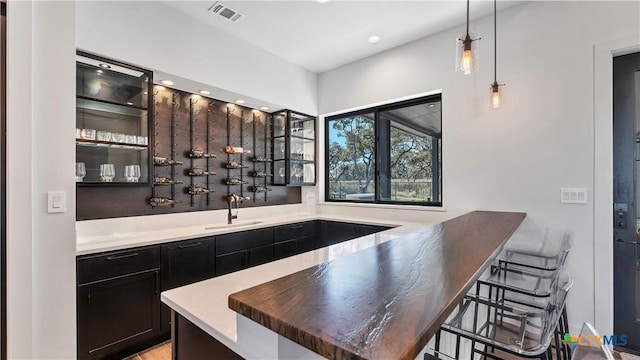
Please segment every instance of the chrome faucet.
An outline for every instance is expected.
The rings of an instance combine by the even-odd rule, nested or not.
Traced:
[[[232,219],[237,219],[238,215],[240,202],[244,201],[245,200],[250,200],[250,198],[248,197],[241,196],[234,193],[231,193],[233,194],[227,196],[228,206],[228,224],[232,224]],[[232,213],[232,204],[235,203],[236,210],[236,214],[234,216]]]

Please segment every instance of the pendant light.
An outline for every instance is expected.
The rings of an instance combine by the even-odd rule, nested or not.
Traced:
[[[456,42],[456,71],[462,71],[465,75],[469,75],[472,72],[478,70],[478,62],[477,45],[475,42],[481,39],[475,34],[471,34],[469,31],[469,6],[470,0],[467,0],[466,25],[466,34],[457,37]]]
[[[506,85],[504,84],[498,84],[497,79],[497,11],[496,0],[494,0],[494,81],[491,85],[491,90],[489,104],[492,108],[499,108],[502,103],[502,97],[498,87]]]

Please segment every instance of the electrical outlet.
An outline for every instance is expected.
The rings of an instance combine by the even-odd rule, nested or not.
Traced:
[[[587,204],[587,188],[561,188],[560,203]]]

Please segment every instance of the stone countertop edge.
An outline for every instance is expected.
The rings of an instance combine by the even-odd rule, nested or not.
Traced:
[[[238,226],[224,226],[224,224],[204,224],[196,226],[182,227],[152,231],[121,233],[115,233],[103,236],[77,236],[76,256],[128,249],[129,248],[156,245],[176,241],[192,239],[223,234],[250,230],[314,220],[321,220],[347,222],[370,225],[390,226],[403,232],[399,227],[406,227],[410,229],[415,229],[429,225],[410,222],[386,220],[377,218],[319,214],[303,214],[299,215],[293,215],[259,218],[253,218],[250,222],[257,222],[248,225]],[[206,230],[208,226],[214,226],[217,228]],[[238,221],[241,225],[244,221]]]

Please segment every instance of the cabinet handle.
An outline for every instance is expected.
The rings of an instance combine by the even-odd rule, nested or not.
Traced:
[[[304,225],[298,225],[294,226],[290,226],[289,228],[293,230],[294,229],[300,229],[304,227]]]
[[[155,294],[158,294],[159,292],[159,280],[158,271],[154,271],[154,290]]]
[[[200,242],[196,243],[186,245],[182,245],[178,246],[179,249],[183,249],[193,247],[201,246],[203,244]]]
[[[126,258],[138,256],[138,253],[136,252],[132,252],[134,253],[131,253],[119,255],[108,256],[106,259],[107,261],[123,259],[124,258]]]
[[[620,239],[616,239],[617,242],[633,245],[640,245],[640,242],[633,242],[627,241]]]

